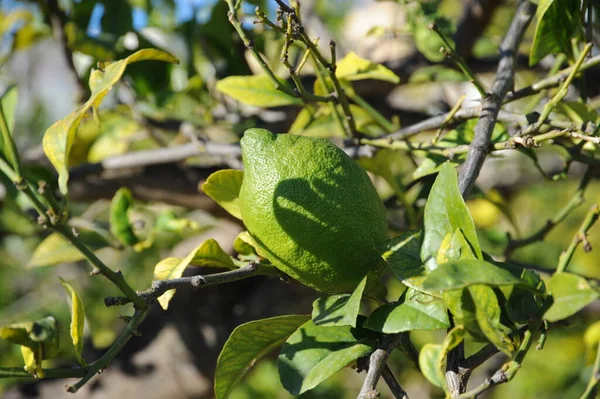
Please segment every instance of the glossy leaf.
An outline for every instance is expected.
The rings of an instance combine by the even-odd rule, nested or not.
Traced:
[[[115,194],[111,202],[109,213],[111,233],[125,246],[130,246],[134,245],[139,241],[133,230],[133,227],[129,221],[128,212],[133,203],[133,198],[130,190],[125,187],[121,187]]]
[[[6,122],[10,132],[13,133],[15,124],[15,115],[16,109],[18,102],[18,86],[11,86],[4,92],[0,98],[0,104],[2,108]]]
[[[217,90],[245,104],[258,107],[272,107],[290,105],[302,105],[301,99],[289,95],[280,90],[278,90],[272,80],[266,75],[255,75],[253,76],[229,76],[217,82],[216,87]]]
[[[234,241],[234,250],[240,255],[253,257],[257,255],[256,249],[255,249],[253,240],[252,239],[247,231],[244,231],[239,234]]]
[[[356,330],[346,326],[315,326],[312,321],[308,321],[297,330],[285,343],[278,358],[278,366],[280,378],[283,386],[291,395],[299,395],[313,388],[352,362],[359,358],[367,355],[374,350],[375,341],[360,336]]]
[[[360,306],[361,299],[369,277],[365,276],[351,295],[344,294],[318,298],[313,304],[312,319],[314,324],[320,326],[347,326],[356,327],[356,323]]]
[[[195,254],[190,264],[194,266],[200,266],[217,267],[230,269],[235,268],[235,266],[229,255],[224,251],[214,239],[208,239],[201,244],[196,250]]]
[[[218,171],[210,175],[206,181],[201,186],[202,191],[220,205],[224,209],[233,216],[241,220],[241,216],[239,202],[239,194],[243,179],[243,171],[229,169]]]
[[[407,286],[417,290],[423,290],[422,283],[425,277],[425,269],[420,257],[421,243],[421,232],[405,232],[394,238],[385,242],[376,248],[391,269],[401,282]]]
[[[82,253],[59,233],[51,233],[36,247],[27,265],[29,267],[35,267],[48,266],[66,263],[71,263],[86,259]],[[103,236],[97,232],[92,230],[80,230],[77,237],[88,247],[93,250],[105,247],[110,245],[109,241]]]
[[[429,301],[425,302],[413,300],[404,300],[397,302],[384,305],[376,309],[368,318],[365,322],[364,327],[370,329],[388,334],[398,333],[407,331],[418,330],[433,330],[447,328],[450,326],[446,309],[442,302],[436,299],[429,297]]]
[[[538,20],[535,32],[533,45],[531,49],[529,64],[533,65],[537,64],[541,59],[550,54],[564,53],[568,55],[572,55],[571,42],[574,38],[581,37],[581,27],[579,6],[578,2],[569,0],[540,0],[536,12],[537,20]]]
[[[120,61],[103,63],[102,70],[93,70],[90,75],[89,84],[91,92],[91,96],[84,104],[71,114],[53,124],[45,133],[43,140],[43,150],[59,175],[59,187],[62,194],[66,195],[68,191],[68,180],[69,154],[75,138],[78,126],[85,115],[91,110],[95,115],[103,99],[121,78],[127,66],[132,63],[147,60],[152,60],[176,63],[177,59],[167,53],[154,49],[142,49]]]
[[[82,367],[86,367],[86,363],[82,356],[83,344],[83,335],[85,320],[85,310],[83,302],[78,293],[74,290],[72,286],[61,278],[60,279],[61,283],[68,295],[71,303],[71,316],[70,333],[72,340],[77,361]]]
[[[350,52],[343,58],[337,62],[337,67],[335,73],[337,78],[351,81],[369,79],[381,80],[399,84],[400,79],[394,72],[382,65],[374,63],[360,57],[353,52]]]
[[[215,399],[224,399],[228,397],[249,369],[261,358],[283,344],[294,331],[309,320],[309,316],[287,315],[266,319],[253,321],[239,326],[233,331],[224,346],[217,361],[214,381]]]
[[[600,294],[597,290],[593,289],[585,278],[569,273],[557,273],[550,278],[547,282],[547,287],[553,299],[553,304],[544,315],[544,319],[552,322],[561,320],[570,317],[586,306],[599,298]]]
[[[209,239],[198,246],[193,250],[183,259],[179,258],[171,257],[164,259],[157,264],[154,269],[154,280],[168,280],[178,278],[182,276],[185,269],[195,260],[197,265],[224,266],[227,262],[223,257],[223,251],[214,240]],[[175,288],[166,292],[157,299],[162,308],[166,310],[170,301],[175,293]],[[233,265],[231,259],[227,256],[228,261]]]
[[[454,233],[456,229],[460,229],[478,259],[482,259],[482,254],[476,234],[474,223],[459,190],[456,171],[451,164],[445,163],[441,169],[434,183],[425,206],[424,223],[424,236],[421,251],[421,258],[427,269],[432,270],[437,267],[436,260],[438,251],[443,240],[447,234]]]
[[[438,268],[429,273],[423,284],[425,289],[437,291],[444,291],[455,290],[467,287],[473,285],[481,284],[493,286],[512,285],[527,285],[525,281],[515,276],[511,273],[486,261],[465,259],[463,260],[451,261],[438,266]]]

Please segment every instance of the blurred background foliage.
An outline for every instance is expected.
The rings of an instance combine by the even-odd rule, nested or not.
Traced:
[[[127,69],[121,84],[108,95],[100,110],[100,126],[90,117],[81,125],[70,160],[74,168],[131,152],[171,146],[198,139],[222,144],[236,142],[246,128],[257,126],[288,132],[299,109],[290,106],[266,110],[238,104],[215,90],[215,83],[226,76],[256,74],[258,69],[228,21],[226,2],[213,0],[70,0],[26,1],[4,0],[0,1],[0,94],[16,83],[18,90],[14,135],[27,166],[26,173],[34,181],[55,182],[55,176],[40,150],[41,137],[49,125],[73,111],[86,96],[90,69],[99,62],[122,59],[141,48],[152,47],[168,51],[180,60],[179,66],[162,63],[138,63]],[[48,234],[32,218],[25,199],[2,175],[0,221],[0,325],[23,320],[32,320],[51,314],[60,321],[62,341],[68,343],[69,304],[57,276],[73,283],[86,305],[88,350],[107,348],[123,324],[115,315],[128,313],[129,308],[105,308],[102,298],[119,293],[102,278],[90,278],[81,260],[72,261],[72,250],[54,251],[57,260],[51,268],[41,262],[32,265],[32,253]],[[340,58],[350,51],[394,68],[398,60],[418,50],[429,61],[440,62],[439,39],[426,26],[434,21],[450,34],[455,33],[466,4],[460,0],[377,2],[365,0],[301,1],[308,30],[323,43],[336,39]],[[541,176],[529,156],[516,152],[490,159],[481,176],[479,194],[469,202],[485,252],[500,256],[508,242],[507,231],[516,236],[532,233],[549,221],[572,197],[582,168],[572,167],[570,176],[555,183]],[[135,289],[142,290],[150,285],[154,265],[192,237],[213,232],[225,217],[194,196],[170,203],[164,202],[165,195],[142,195],[154,187],[135,174],[127,181],[142,184],[129,217],[142,244],[137,250],[112,245],[97,252],[108,265],[118,265]],[[586,326],[600,315],[597,302],[572,320],[568,326],[551,331],[545,351],[531,352],[515,380],[492,391],[486,398],[577,398],[588,380],[588,354],[582,338]],[[394,116],[402,126],[451,108],[462,93],[467,91],[467,102],[478,98],[463,76],[447,64],[418,63],[394,90],[386,89],[384,102],[377,91],[364,96],[386,116]],[[587,200],[541,242],[518,250],[513,259],[542,268],[555,269],[560,252],[567,247],[592,201],[600,199],[600,184],[593,180],[586,194]],[[508,0],[496,2],[495,11],[467,55],[486,84],[495,71],[494,58],[517,2]],[[73,194],[72,214],[83,224],[108,232],[108,209],[115,185],[97,187],[81,178],[81,194]],[[273,358],[258,363],[232,397],[236,399],[289,398],[280,384]],[[384,150],[379,154],[397,185],[378,177],[376,182],[384,201],[400,194],[417,198],[420,187],[406,189],[405,184],[412,180],[417,167],[400,151]],[[254,30],[255,45],[282,77],[286,71],[279,61],[282,45],[276,34],[253,22],[254,7],[258,6],[274,19],[275,1],[257,0],[244,2],[245,28]],[[200,196],[195,187],[205,168],[221,167],[225,161],[219,156],[192,157],[163,170],[165,177],[153,170],[150,177],[159,183],[174,173],[183,175],[193,194]],[[443,397],[400,355],[393,355],[392,365],[405,389],[416,397]],[[351,398],[362,380],[352,370],[346,370],[302,398]],[[589,252],[577,251],[569,270],[600,280],[600,250]],[[548,175],[560,171],[563,163],[555,151],[541,151],[535,159]],[[18,346],[0,340],[1,365],[20,367],[22,362]],[[516,79],[520,87],[544,75],[552,60],[545,60],[540,68],[520,71]],[[412,338],[419,347],[428,342],[439,341],[443,335],[429,332],[412,332]],[[59,366],[74,361],[69,345],[63,345],[59,356],[47,364]],[[331,136],[333,121],[325,121],[309,134]],[[594,227],[589,237],[592,248],[600,248],[600,227]],[[399,282],[390,281],[389,296],[396,299],[403,288]],[[520,52],[527,56],[534,34],[530,28]],[[407,217],[398,208],[390,212],[405,228]],[[20,381],[0,380],[0,394]],[[184,220],[173,228],[165,228],[165,220]],[[224,248],[230,247],[233,235],[219,241]],[[520,109],[528,103],[523,99],[507,108]],[[304,68],[309,81],[312,70]]]

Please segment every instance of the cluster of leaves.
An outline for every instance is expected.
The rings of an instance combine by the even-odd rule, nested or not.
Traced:
[[[215,381],[216,398],[228,397],[252,365],[279,346],[278,369],[283,386],[293,395],[305,393],[345,367],[354,365],[377,349],[386,336],[407,337],[409,332],[448,330],[442,342],[425,344],[411,360],[431,383],[449,393],[445,374],[448,354],[466,341],[490,345],[510,358],[504,368],[510,380],[537,336],[542,346],[548,326],[569,318],[600,297],[600,289],[592,282],[580,276],[561,269],[544,281],[537,272],[506,262],[500,262],[483,250],[471,214],[459,191],[455,166],[465,161],[467,147],[472,143],[476,120],[467,121],[446,132],[444,123],[432,144],[378,139],[400,128],[398,117],[389,121],[358,95],[352,83],[361,80],[377,80],[397,84],[400,78],[389,69],[350,52],[336,62],[334,45],[329,62],[304,31],[294,8],[280,8],[277,24],[258,11],[258,19],[283,40],[251,40],[240,22],[242,1],[219,2],[213,9],[213,17],[199,31],[187,36],[191,44],[196,36],[210,39],[211,51],[190,44],[195,59],[176,66],[177,58],[160,50],[145,49],[129,54],[122,38],[131,30],[131,13],[122,12],[115,2],[104,1],[106,17],[103,24],[118,16],[113,38],[90,39],[83,32],[92,8],[77,7],[72,19],[64,28],[70,46],[99,60],[121,58],[114,62],[104,62],[89,72],[90,98],[76,111],[52,125],[43,138],[44,151],[58,174],[58,189],[63,196],[68,195],[69,167],[84,161],[95,162],[133,149],[156,148],[156,143],[122,145],[140,126],[127,110],[118,109],[97,112],[102,101],[130,70],[142,114],[160,121],[174,119],[204,126],[214,124],[211,113],[197,114],[217,106],[217,92],[246,105],[263,108],[293,106],[301,108],[288,132],[319,137],[353,137],[378,149],[375,155],[357,159],[363,168],[383,178],[388,202],[403,207],[410,231],[402,233],[377,249],[393,274],[406,289],[388,304],[365,295],[366,277],[352,293],[323,297],[314,302],[312,315],[286,315],[242,324],[231,334],[217,362]],[[29,263],[33,267],[88,260],[94,267],[94,272],[106,275],[125,295],[123,302],[134,302],[136,312],[114,347],[119,348],[132,335],[147,311],[146,297],[137,295],[122,276],[105,269],[95,254],[106,248],[143,252],[153,248],[170,249],[184,237],[205,227],[177,209],[138,203],[127,188],[120,189],[109,204],[106,223],[70,216],[67,201],[58,202],[51,190],[31,184],[33,174],[20,173],[20,163],[11,138],[13,91],[3,96],[4,114],[2,173],[37,210],[42,224],[52,230],[36,248]],[[571,39],[582,39],[581,10],[575,2],[540,0],[537,11],[538,21],[529,58],[532,66],[549,54],[564,53],[572,64],[582,56]],[[269,268],[270,264],[247,232],[240,233],[233,243],[237,256],[228,255],[214,239],[203,241],[184,257],[169,257],[153,263],[153,281],[166,282],[179,280],[188,266],[212,266],[234,272],[257,262]],[[44,378],[42,361],[57,354],[59,330],[55,317],[48,317],[35,321],[0,326],[0,338],[20,345],[27,373]],[[437,11],[439,1],[408,4],[410,27],[417,48],[432,62],[444,59],[438,47],[453,45],[445,36],[453,27]],[[210,176],[201,189],[234,217],[241,220],[238,201],[243,171],[222,169]],[[136,69],[137,61],[161,61],[172,64],[170,72],[197,68],[197,74],[186,78],[187,88],[167,97]],[[71,284],[61,281],[72,303],[70,333],[82,380],[108,364],[110,356],[88,365],[82,355],[85,312],[83,302]],[[555,105],[553,117],[571,126],[600,121],[597,110],[582,102],[560,100]],[[565,177],[573,158],[572,150],[585,152],[592,159],[597,151],[596,130],[586,140],[568,136],[549,145],[566,159]],[[12,29],[16,19],[26,21],[16,34],[11,52],[22,48],[25,38],[49,33],[30,23],[34,17],[21,11],[3,19],[0,34]],[[260,64],[263,74],[250,75],[231,53],[234,29]],[[294,86],[278,75],[277,67],[264,59],[262,52],[280,53]],[[491,138],[492,146],[516,145],[505,126],[497,123]],[[209,72],[197,66],[210,53],[226,60],[227,69]],[[310,93],[298,77],[309,61],[316,78]],[[599,323],[587,328],[586,346],[595,349],[600,341]],[[166,309],[176,290],[170,289],[155,298],[151,289],[146,294]],[[534,148],[522,145],[517,148],[539,166]],[[402,339],[398,348],[406,353],[417,353],[410,340]],[[298,63],[289,68],[290,53],[300,54]],[[430,22],[439,27],[440,35],[429,28]],[[364,312],[366,302],[374,306],[369,312]],[[510,220],[512,213],[499,205]],[[241,130],[245,124],[231,128]]]

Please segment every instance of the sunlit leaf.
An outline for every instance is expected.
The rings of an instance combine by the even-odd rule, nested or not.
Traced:
[[[250,76],[229,76],[217,82],[216,87],[217,90],[231,97],[236,100],[246,104],[258,107],[272,107],[290,105],[298,105],[302,104],[301,99],[289,95],[280,90],[278,90],[272,80],[266,75],[252,75]]]
[[[27,265],[29,267],[49,266],[64,263],[73,263],[85,259],[85,256],[71,243],[58,233],[51,233],[35,249]],[[89,248],[93,250],[99,249],[110,245],[109,241],[103,236],[96,231],[88,230],[82,230],[78,231],[78,239]]]
[[[429,302],[425,302],[414,300],[402,300],[397,302],[384,305],[376,309],[368,318],[363,327],[389,334],[415,330],[434,330],[450,327],[446,308],[442,302],[436,299],[430,298]]]
[[[223,251],[214,240],[209,239],[198,246],[193,250],[183,259],[179,258],[171,257],[164,259],[157,264],[154,269],[154,280],[168,280],[178,278],[182,276],[185,269],[194,261],[197,265],[221,267],[230,267],[234,265],[229,257],[225,260]],[[167,309],[170,301],[175,293],[175,288],[166,292],[157,299],[163,309]]]
[[[580,8],[577,1],[565,0],[540,0],[536,10],[537,22],[534,39],[529,61],[530,65],[534,65],[547,55],[551,54],[564,53],[568,55],[572,55],[572,46],[571,41],[581,36]]]
[[[343,58],[337,62],[337,67],[335,73],[338,78],[351,81],[367,79],[371,79],[387,81],[394,83],[399,83],[400,79],[393,71],[381,65],[362,58],[357,55],[353,52],[350,52]]]
[[[86,367],[86,363],[82,356],[83,344],[83,333],[85,321],[85,310],[83,302],[78,293],[74,290],[72,286],[61,278],[59,278],[68,295],[71,303],[71,316],[70,333],[74,348],[76,359],[82,367]]]
[[[214,380],[214,387],[216,399],[223,399],[227,398],[249,369],[261,358],[283,344],[294,331],[309,320],[309,316],[293,315],[288,315],[253,321],[239,326],[233,331],[224,346],[217,361]]]
[[[544,315],[544,319],[552,322],[561,320],[571,316],[600,297],[600,293],[591,287],[589,282],[585,278],[569,273],[557,273],[546,282],[548,290],[552,296],[553,300],[553,304]]]
[[[194,266],[204,266],[225,268],[230,269],[236,267],[231,259],[231,258],[219,245],[215,239],[208,239],[201,244],[196,250],[195,254],[190,264]]]
[[[400,281],[407,286],[419,291],[423,290],[422,284],[425,278],[425,269],[420,257],[421,243],[421,232],[406,232],[380,245],[376,249]]]
[[[347,326],[356,327],[356,322],[360,306],[360,302],[369,276],[365,276],[351,295],[344,294],[318,298],[313,304],[312,320],[315,325],[322,326]]]
[[[239,202],[239,194],[243,179],[243,171],[230,169],[226,169],[224,170],[220,170],[211,174],[201,187],[202,191],[220,205],[224,209],[233,216],[241,220],[241,216]]]
[[[347,326],[315,326],[312,321],[308,321],[292,334],[283,347],[278,359],[279,374],[283,386],[291,395],[299,395],[313,388],[355,360],[368,354],[374,350],[375,341],[362,336],[359,332]]]
[[[120,61],[103,63],[102,70],[93,70],[90,75],[89,83],[91,94],[89,100],[71,114],[52,125],[46,132],[43,139],[43,150],[59,175],[59,185],[61,193],[67,194],[69,154],[75,138],[78,126],[85,115],[91,110],[95,113],[104,98],[121,78],[127,66],[132,63],[147,60],[155,60],[176,63],[177,59],[167,53],[154,49],[143,49]]]
[[[448,233],[454,233],[456,229],[460,229],[478,259],[483,258],[476,233],[474,224],[467,207],[459,191],[456,171],[451,164],[445,163],[441,169],[434,183],[425,206],[424,223],[424,236],[421,251],[421,258],[427,269],[432,270],[436,268],[436,260],[438,251],[443,240]]]

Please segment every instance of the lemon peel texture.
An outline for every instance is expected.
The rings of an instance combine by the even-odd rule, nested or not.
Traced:
[[[276,267],[293,278],[319,291],[327,293],[351,292],[368,272],[377,271],[383,262],[373,247],[387,240],[387,225],[385,209],[368,175],[344,152],[326,140],[289,134],[277,135],[263,129],[248,129],[241,140],[242,154],[244,165],[244,177],[240,192],[240,208],[243,221],[253,239]]]

